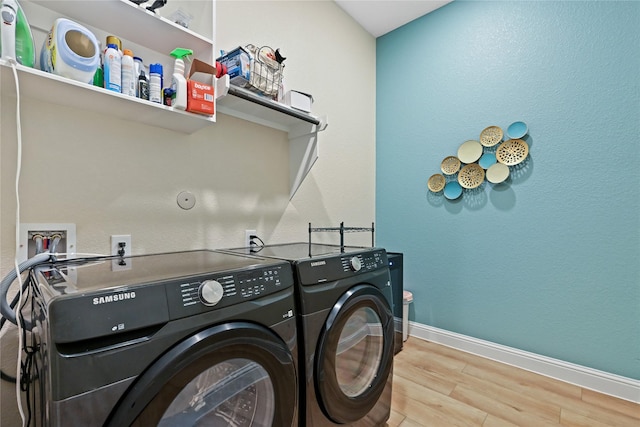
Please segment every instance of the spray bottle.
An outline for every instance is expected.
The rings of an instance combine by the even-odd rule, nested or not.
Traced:
[[[122,65],[121,70],[121,93],[131,96],[136,96],[136,91],[137,80],[139,75],[135,73],[135,68],[133,56],[133,52],[129,49],[124,49],[123,54],[121,65]]]
[[[171,52],[171,56],[175,56],[174,69],[172,77],[172,83],[171,88],[174,92],[171,105],[176,109],[185,110],[187,106],[187,90],[186,79],[184,74],[185,66],[183,58],[193,54],[192,49],[176,48]]]
[[[108,44],[107,49],[104,54],[104,85],[106,89],[121,93],[121,72],[122,60],[116,44]]]
[[[150,64],[149,81],[149,101],[162,104],[162,97],[163,75],[163,69],[162,64],[158,63],[154,64]]]

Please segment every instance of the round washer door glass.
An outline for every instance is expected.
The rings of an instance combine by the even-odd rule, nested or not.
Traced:
[[[369,307],[360,307],[350,315],[341,332],[335,357],[336,377],[341,390],[346,395],[350,397],[356,397],[364,393],[375,379],[382,360],[384,339],[382,332],[382,322],[376,312]]]
[[[393,362],[394,340],[394,330],[393,317],[389,304],[381,291],[370,285],[356,285],[341,296],[328,315],[316,349],[314,379],[319,401],[324,413],[334,422],[340,424],[348,424],[361,420],[377,405],[389,378]]]
[[[275,407],[273,386],[268,373],[262,366],[249,359],[237,358],[218,363],[200,374],[187,384],[175,398],[163,415],[158,425],[160,427],[183,426],[222,426],[252,427],[271,426],[274,418]]]
[[[297,426],[297,375],[294,356],[288,344],[274,333],[261,326],[245,322],[233,322],[213,326],[190,336],[172,347],[145,370],[128,389],[108,419],[104,427],[148,427],[152,426],[173,427],[199,427],[203,426],[224,427],[258,427],[271,426],[286,427]]]

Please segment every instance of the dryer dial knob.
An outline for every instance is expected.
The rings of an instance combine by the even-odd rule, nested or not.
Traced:
[[[353,271],[357,272],[361,270],[362,266],[361,260],[357,257],[352,257],[350,260],[350,266]]]
[[[202,283],[199,289],[199,294],[202,301],[205,305],[210,306],[214,306],[222,299],[224,292],[222,285],[218,281],[212,280],[207,280]]]

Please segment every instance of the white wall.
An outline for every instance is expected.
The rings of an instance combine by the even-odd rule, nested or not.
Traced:
[[[343,221],[350,226],[366,226],[374,221],[375,141],[375,40],[331,1],[274,2],[270,1],[244,2],[221,1],[217,3],[217,48],[228,49],[248,43],[278,46],[287,58],[285,74],[288,87],[311,93],[315,99],[313,112],[329,116],[329,126],[319,137],[319,159],[293,199],[289,201],[287,134],[227,116],[218,115],[218,123],[189,136],[84,111],[82,106],[67,108],[30,99],[22,99],[23,157],[20,191],[21,222],[69,222],[77,225],[77,251],[107,254],[110,234],[131,234],[133,254],[175,250],[241,246],[246,228],[255,228],[266,243],[307,240],[307,223],[333,227]],[[9,93],[2,93],[0,108],[1,117],[0,186],[2,201],[0,212],[0,272],[3,277],[12,269],[15,247],[15,207],[14,181],[16,166],[15,98]],[[19,425],[12,384],[1,383],[1,426]],[[1,366],[5,372],[15,371],[15,331],[10,329],[2,335]],[[198,201],[193,209],[185,212],[176,205],[176,195],[183,190],[191,191]],[[369,244],[370,236],[348,235],[348,243]],[[325,241],[337,241],[337,235],[319,236]]]

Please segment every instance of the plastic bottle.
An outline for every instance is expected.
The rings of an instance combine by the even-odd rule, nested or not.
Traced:
[[[116,45],[114,44],[109,44],[104,55],[104,84],[106,89],[118,92],[121,92],[121,58]]]
[[[149,89],[149,99],[150,101],[162,104],[163,102],[162,97],[163,75],[163,71],[162,64],[150,64]]]
[[[124,94],[130,96],[136,96],[136,89],[137,77],[138,77],[135,73],[135,69],[133,56],[133,52],[128,49],[124,49],[123,53],[122,62],[121,75],[122,73],[121,87],[122,85],[121,92]]]
[[[99,43],[100,55],[100,63],[93,77],[93,85],[95,86],[104,88],[104,65],[103,67],[104,59],[104,53],[102,49],[101,43]]]
[[[110,35],[106,37],[106,41],[107,45],[111,44],[115,44],[118,51],[122,54],[122,44],[121,40],[117,37],[112,35]]]
[[[175,57],[174,66],[174,71],[172,75],[172,81],[171,88],[173,91],[171,106],[176,109],[185,110],[187,106],[187,86],[186,79],[184,74],[185,66],[183,58],[193,54],[193,50],[181,48],[175,48],[170,55]]]
[[[135,56],[133,57],[134,61],[134,73],[136,80],[136,97],[139,97],[139,93],[138,82],[140,74],[140,72],[143,68],[143,63],[142,58],[138,57],[139,56]]]
[[[163,95],[164,105],[168,106],[172,106],[172,102],[175,98],[175,93],[173,89],[171,88],[165,88],[163,91]]]
[[[139,99],[149,100],[150,96],[149,91],[149,84],[144,71],[144,68],[141,68],[139,77],[138,78],[138,87],[137,91],[138,95],[137,95]]]
[[[136,77],[139,76],[141,68],[142,70],[143,68],[143,63],[142,58],[138,57],[139,56],[135,56],[133,57],[134,61],[134,68]]]

